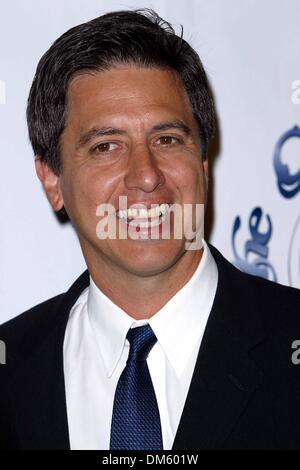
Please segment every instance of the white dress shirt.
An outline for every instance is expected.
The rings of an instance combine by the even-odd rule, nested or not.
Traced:
[[[64,368],[68,422],[71,450],[109,450],[110,433],[114,396],[118,380],[125,366],[129,351],[129,343],[126,336],[129,329],[149,323],[158,340],[148,355],[147,361],[159,408],[164,449],[169,451],[172,447],[190,384],[202,338],[216,292],[218,276],[217,266],[204,240],[204,252],[197,268],[188,282],[153,316],[148,320],[136,320],[111,301],[95,284],[90,276],[90,286],[84,290],[70,311],[64,342]]]

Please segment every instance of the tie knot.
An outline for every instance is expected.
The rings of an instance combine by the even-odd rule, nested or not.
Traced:
[[[127,338],[130,343],[130,349],[129,354],[128,361],[133,359],[138,360],[144,360],[157,340],[157,339],[149,324],[143,326],[130,329],[127,334]]]

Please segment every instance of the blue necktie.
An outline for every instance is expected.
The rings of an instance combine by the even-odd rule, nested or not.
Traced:
[[[130,329],[127,335],[130,345],[129,355],[126,366],[123,371],[118,382],[115,394],[112,419],[110,445],[110,450],[162,450],[162,440],[160,419],[158,407],[155,394],[146,359],[151,349],[157,340],[149,324],[131,329]]]

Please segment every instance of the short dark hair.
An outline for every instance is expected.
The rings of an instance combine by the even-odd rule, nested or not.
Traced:
[[[134,64],[148,68],[173,69],[180,78],[189,97],[193,113],[198,124],[202,150],[202,158],[206,158],[207,145],[213,136],[215,117],[213,99],[204,69],[197,53],[181,36],[177,36],[171,24],[161,18],[152,9],[112,12],[72,28],[57,39],[39,61],[28,99],[27,118],[30,140],[34,151],[58,176],[61,171],[60,137],[66,125],[68,84],[75,73],[87,71],[104,71],[118,64]]]

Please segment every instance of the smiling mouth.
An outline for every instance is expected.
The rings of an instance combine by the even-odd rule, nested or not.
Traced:
[[[170,203],[162,203],[154,206],[149,209],[143,208],[131,207],[126,210],[121,210],[117,211],[117,217],[121,219],[125,224],[133,226],[137,226],[141,228],[149,228],[157,226],[161,224],[166,218],[168,214],[170,207]]]

